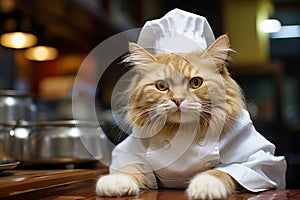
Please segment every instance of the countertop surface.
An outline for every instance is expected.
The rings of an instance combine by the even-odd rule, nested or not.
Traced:
[[[107,168],[102,168],[100,169],[64,169],[42,170],[23,170],[17,169],[4,171],[0,173],[0,197],[14,196],[19,194],[23,194],[30,193],[43,190],[44,191],[51,188],[56,188],[62,186],[71,185],[76,183],[89,182],[93,182],[102,174],[107,173]]]
[[[167,199],[178,200],[187,200],[188,198],[184,190],[171,190],[165,189],[142,191],[139,195],[126,197],[112,198],[97,197],[95,193],[95,185],[97,178],[103,174],[107,173],[107,168],[102,168],[100,169],[78,169],[38,170],[22,170],[18,169],[5,171],[0,173],[0,200],[8,199],[19,200],[35,200],[39,199],[48,200],[54,199],[59,200],[76,200],[85,199],[108,200],[118,199],[125,200],[150,200],[159,199],[163,200]],[[281,200],[296,200],[300,199],[300,190],[272,190],[267,192],[257,193],[253,193],[235,194],[228,198],[230,200],[243,200],[247,199],[252,200],[272,200],[276,199]]]

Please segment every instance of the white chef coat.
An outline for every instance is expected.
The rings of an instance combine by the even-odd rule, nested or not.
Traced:
[[[133,127],[132,134],[119,144],[115,148],[112,153],[112,162],[109,170],[112,172],[128,165],[136,163],[143,165],[147,173],[147,183],[149,188],[156,189],[159,187],[174,188],[186,188],[191,178],[198,173],[210,169],[216,169],[227,173],[245,188],[253,192],[258,192],[273,188],[280,189],[285,188],[285,182],[286,162],[284,156],[274,156],[275,146],[256,131],[253,125],[248,112],[244,109],[238,118],[233,120],[231,129],[221,134],[216,134],[216,138],[208,137],[202,138],[195,142],[188,133],[195,130],[191,127],[184,127],[181,132],[179,131],[176,136],[172,141],[161,141],[161,148],[151,144],[147,138],[138,138],[140,129],[137,127]]]

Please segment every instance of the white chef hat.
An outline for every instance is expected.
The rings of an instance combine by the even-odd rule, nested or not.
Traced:
[[[169,53],[181,53],[190,52],[196,50],[203,50],[207,48],[215,39],[213,32],[210,26],[205,17],[201,16],[178,9],[173,9],[160,19],[152,20],[146,22],[140,33],[137,44],[143,47],[148,49],[152,49],[156,53],[160,53],[164,52]]]

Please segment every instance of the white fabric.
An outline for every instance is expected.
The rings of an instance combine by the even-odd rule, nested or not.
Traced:
[[[142,164],[147,172],[147,182],[150,188],[155,189],[159,186],[170,188],[186,188],[190,179],[198,173],[210,169],[217,169],[226,172],[247,189],[254,192],[263,191],[272,188],[283,189],[285,186],[285,179],[286,165],[285,158],[281,156],[274,156],[275,146],[267,140],[255,130],[247,110],[243,110],[239,117],[233,121],[232,129],[221,134],[221,137],[213,141],[194,141],[191,143],[186,133],[193,131],[192,128],[183,132],[179,132],[174,141],[164,146],[164,148],[157,149],[151,144],[147,138],[140,139],[134,136],[143,133],[137,133],[140,129],[136,127],[132,131],[136,133],[129,136],[114,149],[112,155],[112,163],[109,170],[112,172],[125,166],[136,163]],[[204,148],[210,146],[210,148]]]
[[[154,53],[160,53],[164,52],[169,53],[183,53],[192,51],[197,50],[203,50],[207,48],[215,39],[213,32],[209,24],[205,18],[201,16],[178,9],[174,9],[161,18],[154,20],[146,22],[140,33],[137,44],[145,48],[153,49]]]

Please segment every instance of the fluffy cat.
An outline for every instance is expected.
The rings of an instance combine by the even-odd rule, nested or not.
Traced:
[[[232,120],[237,118],[244,108],[243,96],[239,86],[231,77],[226,67],[226,62],[230,48],[229,39],[225,34],[216,40],[212,45],[205,50],[179,54],[166,53],[154,55],[133,42],[129,44],[130,55],[124,61],[131,63],[137,72],[128,90],[127,119],[133,127],[138,127],[142,135],[136,140],[146,149],[150,146],[157,149],[174,147],[174,144],[164,141],[171,141],[179,134],[188,136],[192,135],[189,131],[191,126],[195,131],[191,144],[211,134],[227,132],[233,124]],[[154,173],[156,177],[152,176],[145,164],[149,161],[145,158],[144,162],[135,162],[117,169],[111,169],[110,174],[100,177],[96,186],[97,196],[113,196],[136,195],[142,189],[162,187],[172,187],[169,183],[163,183],[164,179],[160,177],[160,171],[164,171],[164,165]],[[181,166],[189,175],[189,181],[181,181],[178,188],[185,188],[190,199],[223,199],[242,188],[238,182],[229,174],[214,168],[219,162],[191,171],[184,162],[177,166],[178,172],[172,168],[172,176],[181,176]],[[168,157],[161,157],[154,162],[158,163],[166,161]],[[154,186],[149,183],[149,177],[154,179]],[[122,163],[113,156],[113,163]],[[186,156],[180,148],[180,158]],[[139,145],[132,144],[132,148]],[[121,160],[126,158],[120,156]]]

